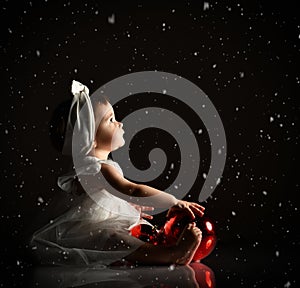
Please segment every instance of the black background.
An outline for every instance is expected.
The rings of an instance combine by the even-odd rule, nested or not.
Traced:
[[[53,148],[49,136],[49,122],[56,107],[63,101],[70,98],[71,80],[76,79],[87,85],[92,92],[108,81],[131,72],[150,70],[164,71],[182,76],[199,86],[209,97],[218,111],[223,122],[227,138],[228,155],[222,181],[209,200],[205,203],[207,214],[216,224],[218,247],[204,262],[214,270],[218,281],[227,287],[296,287],[296,254],[299,243],[299,233],[297,229],[299,183],[296,152],[299,146],[299,100],[300,76],[299,71],[300,23],[295,2],[231,1],[227,3],[208,1],[210,7],[205,10],[203,1],[106,1],[1,1],[1,119],[0,123],[1,143],[1,213],[2,241],[1,262],[6,276],[0,280],[11,279],[10,285],[25,287],[27,276],[31,263],[26,241],[33,231],[48,220],[49,210],[59,212],[63,207],[62,194],[56,185],[56,179],[67,167],[67,161]],[[194,187],[190,198],[196,202],[199,190]],[[121,107],[115,114],[126,114],[128,107]],[[161,216],[155,221],[162,222]]]

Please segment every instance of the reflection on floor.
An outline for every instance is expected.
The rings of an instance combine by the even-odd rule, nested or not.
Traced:
[[[55,288],[80,287],[107,287],[111,288],[120,287],[135,288],[160,287],[169,288],[178,287],[187,288],[191,287],[208,288],[215,288],[215,279],[213,271],[207,266],[201,263],[195,262],[187,266],[155,266],[133,267],[45,267],[38,267],[34,269],[31,287]]]

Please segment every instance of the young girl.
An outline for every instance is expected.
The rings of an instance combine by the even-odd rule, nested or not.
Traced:
[[[74,198],[72,207],[65,213],[35,233],[32,239],[32,246],[41,263],[81,265],[109,265],[119,263],[132,263],[144,265],[190,264],[201,240],[201,232],[192,221],[198,216],[203,216],[205,208],[198,204],[176,199],[174,196],[146,185],[133,183],[124,178],[120,165],[108,158],[110,153],[124,145],[123,131],[123,124],[116,120],[112,105],[105,98],[91,101],[88,88],[77,81],[73,81],[72,86],[73,99],[64,131],[65,135],[63,149],[63,154],[70,154],[73,150],[73,160],[81,163],[80,168],[58,178],[58,185],[64,190],[70,193],[77,194]],[[110,193],[114,188],[129,198],[152,199],[151,205],[159,207],[170,208],[167,214],[168,219],[176,214],[190,219],[176,242],[168,243],[164,241],[154,243],[143,241],[133,236],[130,232],[133,228],[140,224],[152,226],[147,220],[153,217],[142,212],[152,210],[156,207],[133,204]],[[79,143],[74,143],[74,135],[79,135]],[[99,179],[104,179],[108,185],[99,184]],[[85,105],[86,113],[81,115],[80,110]]]

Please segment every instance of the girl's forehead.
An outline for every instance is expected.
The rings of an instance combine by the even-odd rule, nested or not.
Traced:
[[[99,121],[109,113],[114,113],[114,111],[112,105],[108,102],[106,103],[98,103],[95,108],[95,118]]]

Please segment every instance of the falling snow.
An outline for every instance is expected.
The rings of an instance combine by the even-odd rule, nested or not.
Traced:
[[[176,148],[187,155],[193,168],[199,164],[198,179],[184,198],[197,201],[203,184],[216,189],[211,197],[202,203],[206,208],[206,216],[215,221],[221,245],[212,253],[208,262],[215,271],[221,271],[221,286],[230,287],[233,280],[237,287],[246,287],[248,279],[253,279],[252,287],[297,287],[295,261],[297,248],[295,238],[297,232],[294,219],[299,210],[296,199],[299,186],[296,152],[299,148],[299,109],[298,100],[300,79],[298,67],[300,28],[296,9],[289,5],[249,5],[245,3],[202,2],[192,1],[169,4],[157,9],[150,3],[128,4],[119,9],[97,3],[82,3],[74,6],[71,1],[59,4],[46,0],[37,5],[31,1],[18,4],[18,10],[6,0],[2,4],[2,14],[3,41],[1,45],[4,91],[7,96],[1,114],[0,128],[3,136],[3,145],[0,152],[4,184],[0,198],[4,206],[1,210],[1,218],[7,229],[6,234],[13,235],[13,244],[26,233],[36,220],[46,223],[58,215],[52,215],[54,205],[48,206],[48,199],[58,197],[57,177],[67,169],[65,159],[52,146],[49,135],[49,122],[57,105],[70,96],[69,83],[73,78],[88,82],[93,92],[105,83],[129,72],[148,71],[169,71],[185,78],[201,88],[213,103],[223,122],[227,141],[227,151],[220,145],[211,150],[211,141],[206,132],[217,139],[221,136],[213,123],[209,131],[206,126],[211,125],[203,119],[210,113],[207,102],[200,103],[202,115],[194,115],[193,108],[185,111],[183,104],[165,100],[164,109],[180,112],[199,143],[200,160],[173,141],[164,151],[168,160],[165,173],[155,185],[167,189],[172,186],[180,194],[186,183],[177,179],[177,170],[181,168],[182,160],[168,154]],[[222,178],[213,178],[211,183],[206,183],[212,154],[217,157],[228,154]],[[20,256],[27,253],[24,240],[15,249],[16,260],[8,262],[24,273],[25,261]],[[139,98],[140,108],[143,101],[155,105],[172,91],[169,81],[163,87],[159,87],[157,99]],[[119,107],[124,120],[136,103],[131,102],[132,107]],[[178,267],[171,265],[165,268],[171,274],[175,274]],[[145,134],[147,139],[159,146],[161,141]],[[6,273],[14,277],[18,273],[7,268]],[[145,110],[144,118],[151,116],[150,107]],[[227,239],[234,248],[227,250]],[[161,277],[155,275],[152,281],[160,281]],[[177,127],[178,135],[182,134],[183,128]],[[256,265],[259,276],[252,268]],[[29,250],[38,251],[36,245]],[[136,156],[135,147],[130,147]],[[186,97],[194,97],[193,92]]]
[[[108,23],[113,24],[115,24],[115,14],[113,14],[109,17],[108,18]]]

